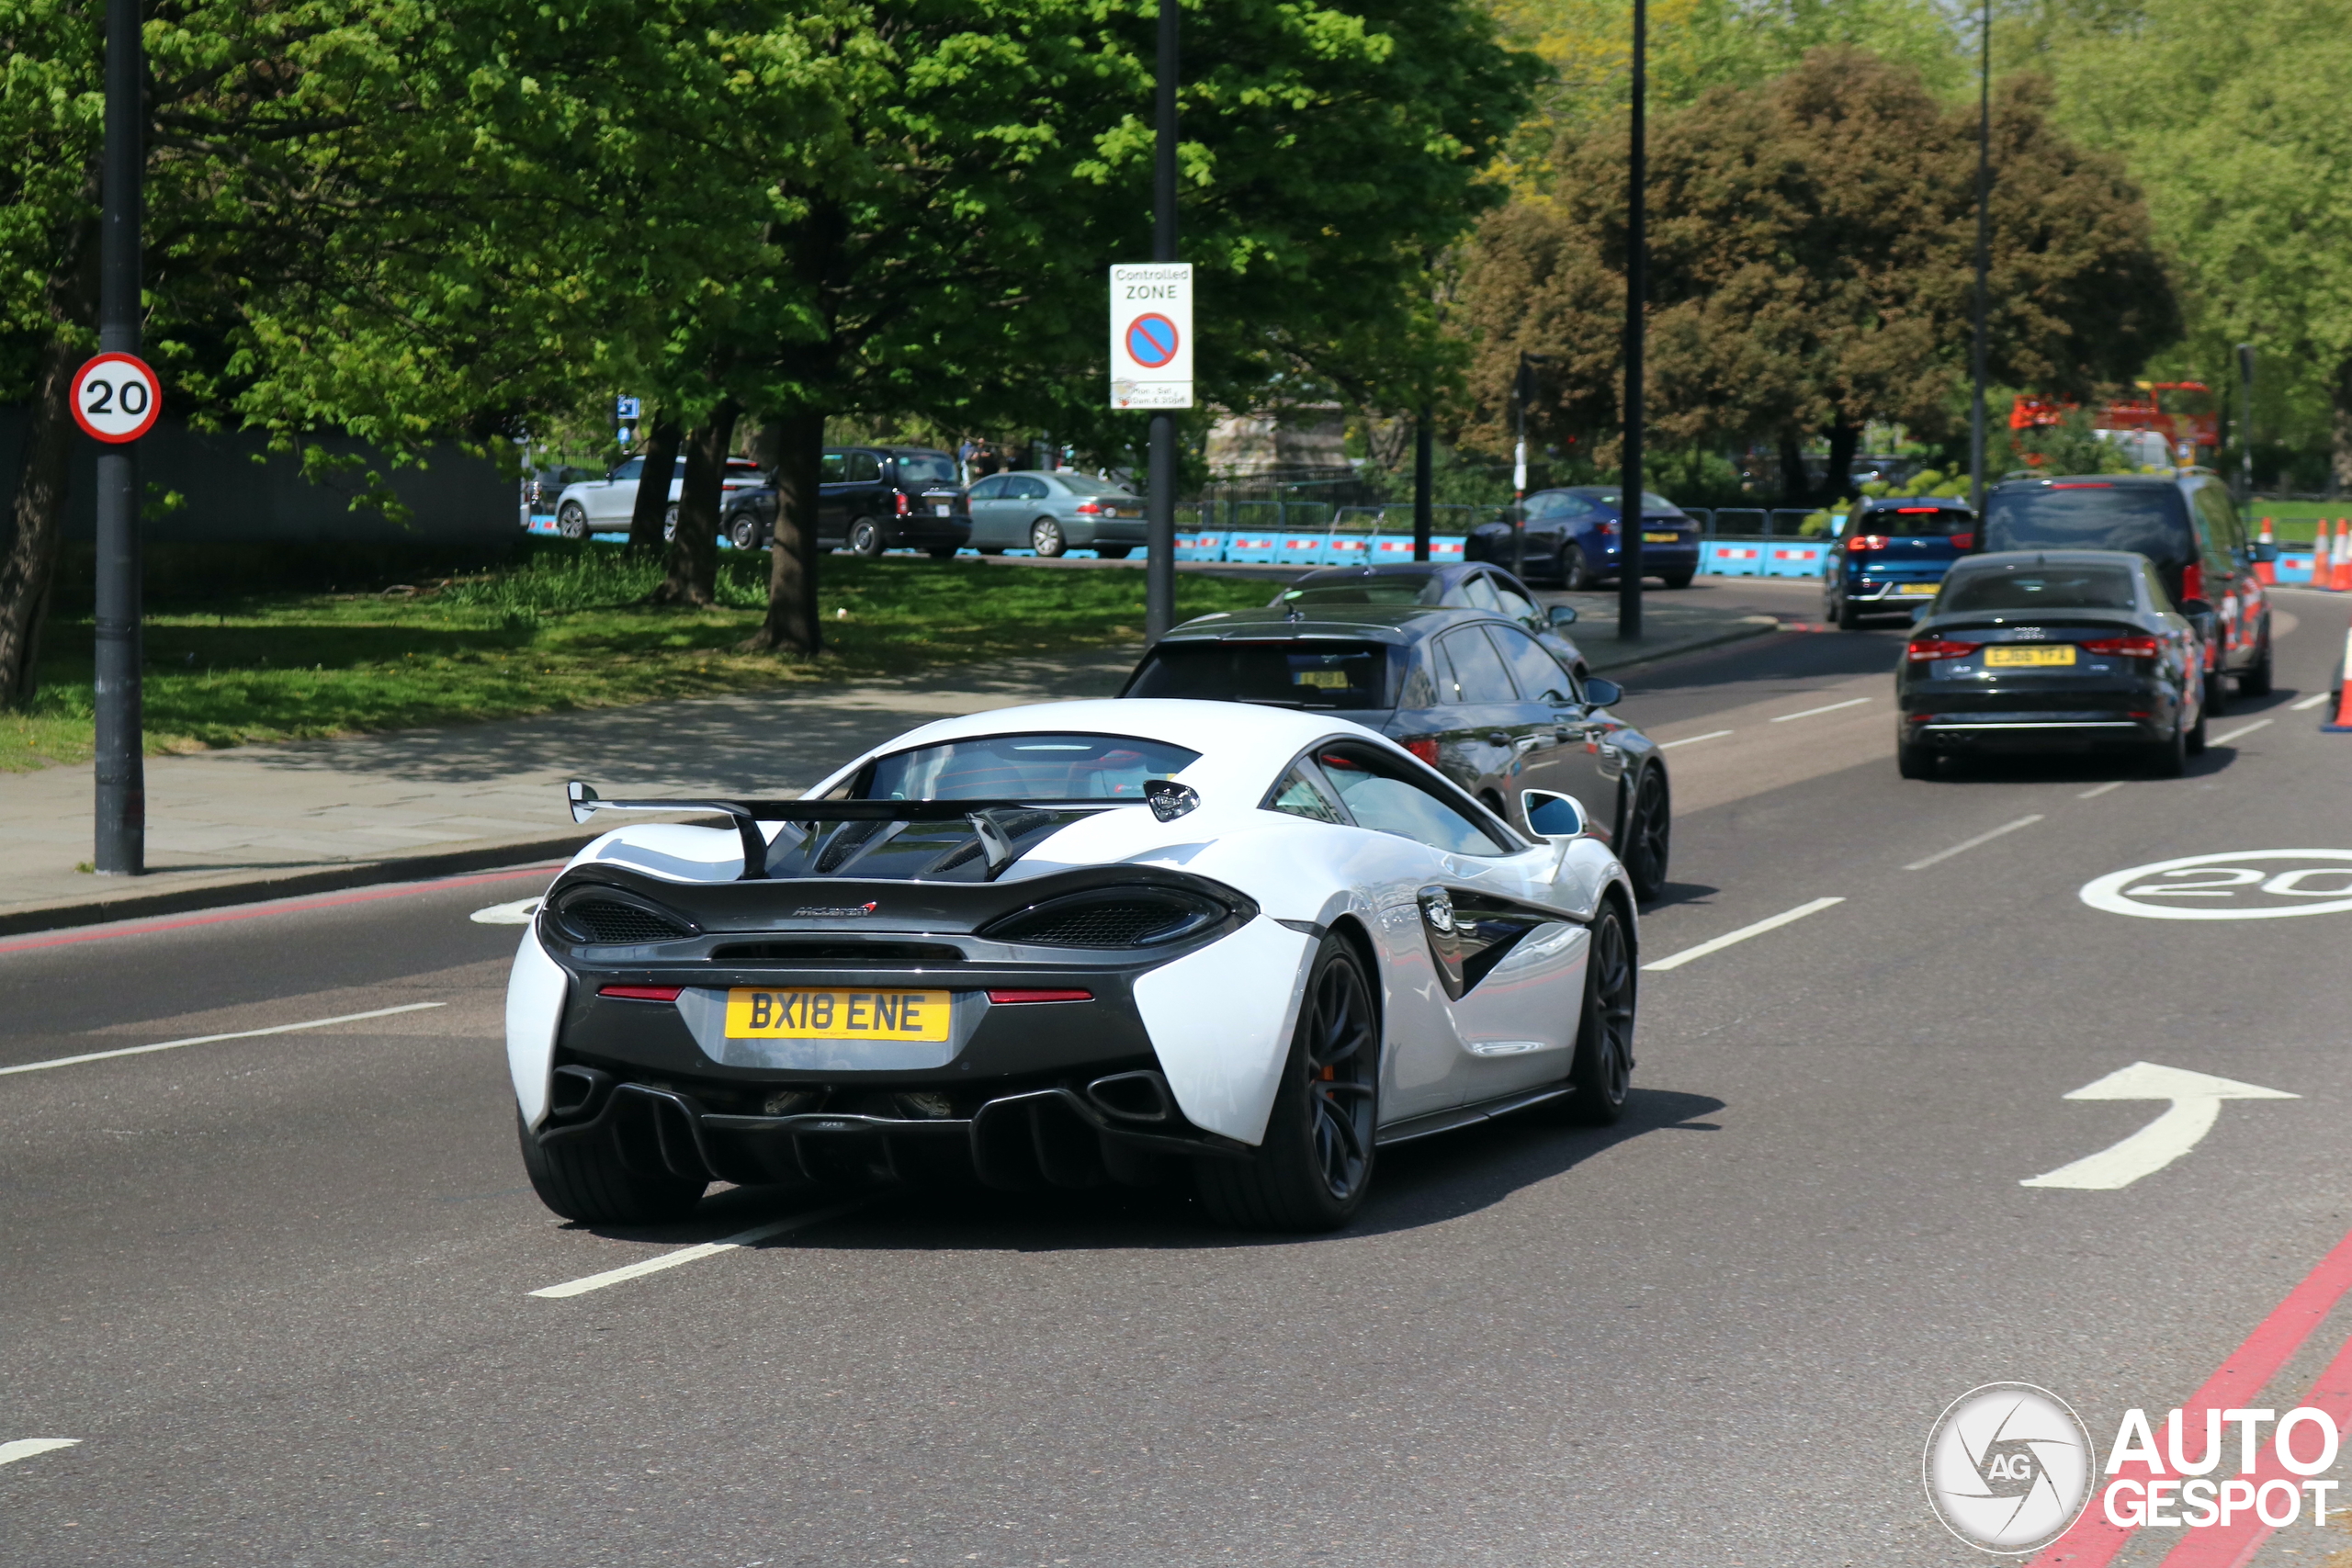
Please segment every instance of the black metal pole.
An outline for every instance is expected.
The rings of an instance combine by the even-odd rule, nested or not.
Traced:
[[[1634,0],[1627,229],[1624,423],[1620,514],[1621,537],[1618,637],[1623,641],[1638,640],[1642,636],[1644,360],[1645,278],[1645,0]]]
[[[96,521],[95,683],[96,753],[95,870],[105,874],[142,874],[144,828],[141,598],[138,469],[134,443],[104,446],[96,464]],[[100,352],[139,353],[143,148],[143,68],[138,0],[107,0],[99,333]]]
[[[2239,443],[2241,455],[2238,491],[2241,503],[2251,502],[2255,491],[2251,449],[2254,432],[2252,400],[2256,365],[2254,344],[2241,344],[2235,346],[2239,381]]]
[[[1514,575],[1524,578],[1525,512],[1525,491],[1527,476],[1526,420],[1530,371],[1527,355],[1522,350],[1513,381],[1513,399],[1516,423],[1513,473],[1512,540],[1512,569]]]
[[[1419,407],[1416,419],[1413,516],[1413,559],[1418,563],[1430,560],[1433,528],[1433,409],[1426,400]]]
[[[1989,49],[1992,0],[1985,0],[1980,28],[1980,141],[1976,196],[1975,274],[1973,326],[1972,369],[1971,505],[1981,520],[1984,505],[1986,441],[1987,322],[1989,287]]]
[[[1148,641],[1159,638],[1175,624],[1174,513],[1178,463],[1176,421],[1173,412],[1154,412],[1149,423],[1146,632]],[[1154,262],[1178,262],[1177,189],[1177,98],[1179,32],[1179,0],[1159,0],[1157,53]]]

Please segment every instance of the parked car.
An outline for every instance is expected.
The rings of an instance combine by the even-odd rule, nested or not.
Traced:
[[[525,497],[529,514],[553,514],[561,492],[572,484],[602,478],[600,471],[588,468],[574,466],[543,466],[534,468],[525,481]]]
[[[1582,653],[1564,631],[1577,619],[1577,611],[1570,605],[1541,606],[1524,582],[1497,567],[1396,563],[1312,571],[1295,580],[1272,601],[1274,607],[1317,613],[1325,606],[1356,604],[1404,604],[1478,609],[1504,615],[1519,622],[1549,647],[1580,680],[1589,673]]]
[[[908,446],[851,446],[825,449],[820,459],[818,543],[820,547],[845,547],[854,554],[874,558],[893,547],[918,547],[939,558],[952,558],[972,535],[972,517],[953,457],[934,449]],[[739,549],[761,548],[772,542],[776,518],[776,491],[770,483],[731,496],[722,515],[721,533]]]
[[[1905,778],[1933,778],[1942,756],[1958,751],[2082,750],[2124,746],[2143,754],[2160,776],[2177,776],[2206,743],[2205,647],[2196,622],[2178,609],[2156,566],[2138,552],[2051,549],[1976,555],[1952,568],[1928,614],[1916,625],[1896,674],[1899,771]]]
[[[1824,571],[1825,618],[1845,630],[1859,629],[1864,616],[1909,613],[1936,594],[1938,585],[1954,562],[1975,546],[1975,517],[1964,502],[1951,498],[1867,498],[1850,507],[1841,532],[1827,553]]]
[[[2277,558],[2276,546],[2251,543],[2225,484],[2209,469],[2188,468],[2165,474],[2010,479],[1994,486],[1987,495],[1983,544],[1987,550],[2129,550],[2153,562],[2176,610],[2198,623],[2207,666],[2203,710],[2218,716],[2226,709],[2226,677],[2234,677],[2241,694],[2267,695],[2274,679],[2269,602],[2255,567]]]
[[[972,545],[984,555],[997,555],[1008,548],[1033,548],[1040,557],[1058,557],[1072,548],[1092,548],[1104,558],[1124,558],[1147,542],[1147,502],[1118,482],[1068,470],[1017,470],[987,477],[971,486]]]
[[[1173,697],[1227,701],[1334,713],[1387,736],[1458,784],[1515,827],[1533,833],[1521,796],[1527,789],[1568,795],[1579,803],[1592,834],[1612,847],[1645,900],[1657,896],[1666,883],[1670,836],[1670,795],[1665,760],[1655,743],[1607,710],[1623,695],[1612,682],[1577,673],[1517,620],[1494,612],[1430,606],[1341,604],[1220,613],[1176,627],[1148,651],[1119,694],[1125,698]]]
[[[1523,572],[1579,592],[1617,578],[1622,550],[1622,492],[1614,487],[1574,487],[1537,491],[1526,499]],[[1643,576],[1659,578],[1668,589],[1687,588],[1697,571],[1700,553],[1698,524],[1664,498],[1645,491],[1642,497]],[[1511,565],[1514,548],[1511,525],[1506,521],[1478,525],[1465,541],[1464,559]]]
[[[642,455],[627,459],[601,476],[574,481],[563,489],[556,507],[559,532],[567,538],[583,538],[593,533],[626,530],[630,525],[646,460]],[[722,510],[726,496],[746,491],[765,482],[759,468],[748,459],[729,457],[722,476]],[[674,459],[664,515],[664,538],[675,530],[677,502],[684,479],[686,458],[682,456]]]
[[[1549,831],[1526,838],[1391,742],[1336,717],[1201,703],[1089,702],[1002,709],[927,724],[856,758],[797,800],[605,801],[581,782],[569,788],[576,820],[600,809],[695,810],[729,826],[627,825],[596,840],[560,874],[517,949],[506,992],[506,1059],[525,1171],[551,1211],[586,1224],[647,1224],[690,1215],[713,1181],[873,1186],[957,1180],[1012,1190],[1188,1181],[1212,1220],[1258,1230],[1329,1230],[1355,1215],[1375,1179],[1378,1146],[1534,1108],[1587,1125],[1619,1122],[1633,1070],[1639,931],[1624,869],[1556,796],[1531,807]]]

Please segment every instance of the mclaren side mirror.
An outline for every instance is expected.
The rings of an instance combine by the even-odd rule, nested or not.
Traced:
[[[1577,611],[1573,605],[1556,604],[1548,607],[1546,614],[1548,624],[1555,627],[1564,627],[1573,624],[1578,619]]]
[[[1571,795],[1541,790],[1522,790],[1521,795],[1522,812],[1531,830],[1543,839],[1555,841],[1573,840],[1584,836],[1588,830],[1588,818],[1579,803]]]
[[[1595,707],[1609,707],[1622,701],[1624,694],[1623,689],[1613,682],[1600,677],[1588,677],[1583,683],[1587,704]]]

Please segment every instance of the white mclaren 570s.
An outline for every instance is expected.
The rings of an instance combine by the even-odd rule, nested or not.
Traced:
[[[647,1223],[686,1213],[710,1184],[962,1179],[1008,1189],[1189,1180],[1222,1224],[1305,1231],[1344,1224],[1364,1201],[1380,1146],[1527,1110],[1603,1125],[1621,1116],[1634,1064],[1637,919],[1628,875],[1566,795],[1528,792],[1529,839],[1393,741],[1330,716],[1215,702],[1125,700],[1022,706],[930,724],[858,759],[798,799],[606,799],[575,782],[571,809],[723,816],[729,827],[639,821],[599,837],[557,877],[521,943],[507,992],[506,1037],[525,1165],[548,1207],[582,1223]]]

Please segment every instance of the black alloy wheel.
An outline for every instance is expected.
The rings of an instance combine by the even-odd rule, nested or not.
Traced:
[[[751,550],[757,547],[761,542],[759,527],[755,519],[750,515],[739,513],[730,523],[728,529],[728,535],[730,544],[739,550]]]
[[[1286,1064],[1261,1145],[1248,1161],[1206,1157],[1194,1162],[1196,1188],[1204,1207],[1221,1224],[1254,1229],[1298,1232],[1329,1230],[1345,1224],[1361,1207],[1374,1173],[1380,1045],[1378,1017],[1363,960],[1346,937],[1334,932],[1325,938],[1312,969]]]
[[[1033,522],[1030,533],[1032,547],[1039,558],[1052,558],[1061,557],[1068,547],[1065,535],[1057,521],[1050,517],[1039,517]]]
[[[1568,1119],[1583,1125],[1610,1126],[1620,1121],[1630,1091],[1636,1006],[1636,976],[1625,923],[1616,905],[1605,899],[1592,926],[1585,989],[1575,1055],[1568,1079],[1575,1091],[1560,1108]]]
[[[1588,591],[1596,586],[1598,581],[1589,569],[1580,547],[1571,542],[1563,545],[1559,575],[1564,590],[1575,592]]]
[[[871,518],[862,517],[853,522],[847,533],[847,547],[851,554],[868,558],[878,558],[887,547],[880,525]]]
[[[677,530],[679,516],[679,509],[677,504],[673,502],[666,507],[663,516],[662,536],[665,542],[673,540]]]
[[[1625,851],[1622,856],[1638,900],[1647,904],[1661,896],[1667,884],[1670,845],[1671,816],[1666,783],[1656,767],[1643,770],[1628,818]]]
[[[566,502],[560,510],[558,518],[558,530],[561,537],[575,540],[586,538],[590,530],[584,510],[578,502]]]

